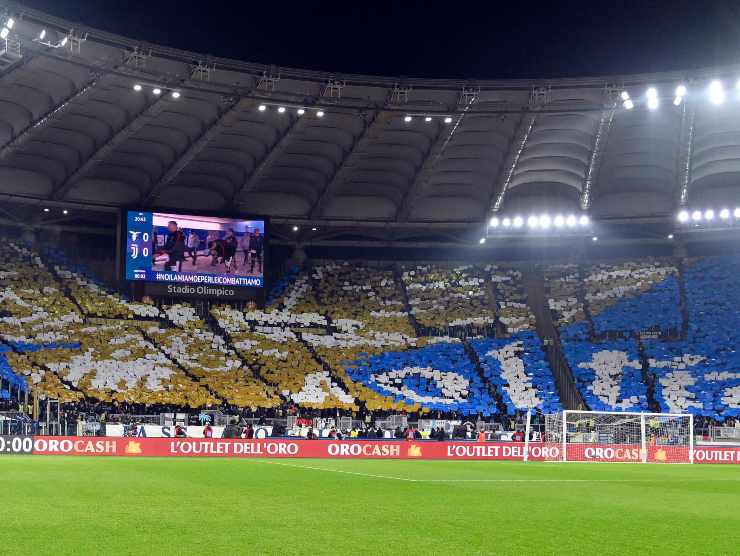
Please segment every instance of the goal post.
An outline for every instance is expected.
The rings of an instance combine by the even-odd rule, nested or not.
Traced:
[[[548,461],[591,462],[674,463],[693,463],[694,439],[693,414],[681,414],[565,410],[560,413],[545,416],[545,432],[543,441],[551,446],[558,446],[559,450],[550,450]]]

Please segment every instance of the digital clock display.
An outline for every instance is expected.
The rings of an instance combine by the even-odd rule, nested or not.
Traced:
[[[33,454],[33,437],[29,436],[0,436],[0,454]]]

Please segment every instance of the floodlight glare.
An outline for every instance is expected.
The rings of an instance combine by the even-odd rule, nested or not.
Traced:
[[[60,45],[62,47],[63,47],[67,44],[68,40],[68,36],[66,36],[61,40]]]
[[[412,117],[410,115],[406,115],[404,118],[404,122],[408,123],[412,121]]]
[[[566,222],[567,226],[571,228],[575,227],[577,220],[575,216],[576,215],[569,215],[566,220]]]
[[[316,116],[320,118],[324,117],[325,114],[323,110],[319,110],[316,112]]]
[[[587,226],[589,223],[589,217],[586,215],[581,215],[579,219],[579,224],[582,226]]]
[[[712,221],[714,218],[715,214],[713,210],[711,209],[709,209],[705,211],[704,216],[705,220],[710,221]]]
[[[65,209],[62,211],[64,215],[67,215],[69,211],[66,209]]]
[[[449,116],[448,116],[444,118],[444,123],[447,124],[451,123],[452,122],[452,118]]]
[[[172,91],[171,95],[172,97],[172,98],[176,99],[180,98],[181,94],[179,91]]]
[[[722,104],[725,99],[725,94],[722,83],[717,80],[715,80],[710,83],[709,88],[709,98],[712,103],[716,105]]]
[[[692,212],[691,217],[693,221],[697,222],[701,220],[702,219],[702,215],[701,211],[697,210],[696,210]]]
[[[499,225],[499,221],[498,217],[492,217],[490,221],[490,226],[494,228],[498,227]]]
[[[44,29],[42,29],[38,36],[39,40],[43,40],[45,38],[46,34],[46,30]]]
[[[486,240],[486,238],[485,237],[481,237],[479,240],[479,244],[485,244]]]
[[[688,211],[684,210],[683,210],[679,212],[677,217],[679,221],[680,222],[684,223],[688,221],[689,219],[689,215]]]
[[[509,228],[511,225],[511,219],[507,217],[505,217],[502,222],[503,227],[505,228]]]
[[[630,98],[630,96],[628,92],[626,91],[622,91],[621,95],[621,99],[624,101],[629,100]]]
[[[8,29],[12,29],[15,23],[14,19],[11,17],[9,17],[6,22],[5,25]]]
[[[279,112],[277,113],[284,113],[286,110],[287,109],[283,106],[279,106],[277,111]]]
[[[262,112],[265,111],[266,111],[267,107],[266,105],[262,104],[261,103],[258,107],[258,111]]]
[[[159,88],[154,88],[152,91],[153,94],[157,96],[159,96],[162,92],[163,91]]]
[[[648,99],[657,98],[657,90],[655,87],[651,87],[646,91],[646,95]]]
[[[427,122],[427,123],[432,121],[432,117],[430,116],[426,116],[425,118],[425,122]]]
[[[687,93],[687,89],[685,85],[681,84],[676,87],[675,94],[676,97],[682,97],[686,95]]]
[[[516,216],[513,220],[513,226],[516,228],[521,228],[523,225],[523,218],[520,216]]]
[[[623,106],[625,109],[630,110],[634,108],[634,104],[632,100],[630,99],[628,99],[624,101]]]
[[[7,38],[9,33],[9,29],[7,27],[3,27],[1,31],[0,29],[0,39],[5,39]]]
[[[733,214],[734,218],[740,218],[740,208],[735,208]]]
[[[676,96],[674,99],[673,103],[675,106],[679,106],[681,103],[683,99],[683,97],[681,96]]]
[[[673,234],[668,234],[667,239],[671,240],[675,237],[674,236]]]
[[[138,92],[142,90],[142,85],[137,83],[133,85],[133,90]]]
[[[292,228],[293,233],[294,232],[297,232],[299,229],[300,228],[296,225],[295,224]]]
[[[565,222],[564,217],[561,215],[557,215],[554,219],[554,224],[556,228],[562,228]]]
[[[527,219],[527,224],[529,228],[536,228],[538,224],[538,219],[536,216],[532,215]]]
[[[44,208],[43,211],[48,213],[50,210],[49,208]]]
[[[658,108],[659,104],[659,99],[656,97],[651,97],[653,98],[649,98],[647,102],[647,106],[649,110],[654,110]]]
[[[298,109],[297,110],[297,114],[300,116],[305,114],[305,110],[304,108],[300,108]]]
[[[550,227],[551,222],[551,218],[548,214],[544,214],[539,217],[539,224],[541,228],[546,229]]]
[[[598,237],[597,236],[593,236],[592,239],[593,243],[594,242],[598,241]]]
[[[730,214],[730,213],[729,209],[725,208],[722,208],[719,214],[721,220],[726,220],[729,218]]]

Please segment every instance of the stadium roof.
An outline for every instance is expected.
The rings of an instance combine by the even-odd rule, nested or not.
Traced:
[[[740,66],[696,71],[581,79],[473,81],[398,78],[316,72],[235,61],[144,43],[76,24],[15,4],[0,4],[15,21],[0,57],[0,194],[7,200],[113,207],[130,206],[236,211],[274,216],[276,222],[382,226],[390,228],[478,226],[495,210],[501,214],[586,210],[595,218],[671,218],[681,204],[736,204],[740,170],[740,108],[736,87]],[[724,81],[726,101],[718,106],[707,99],[707,89],[714,78]],[[648,86],[657,88],[658,109],[648,109],[645,97]],[[674,105],[675,88],[684,83],[688,94]],[[622,92],[628,91],[635,109],[624,108]]]

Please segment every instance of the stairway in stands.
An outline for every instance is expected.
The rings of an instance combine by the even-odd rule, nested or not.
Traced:
[[[522,270],[523,285],[527,296],[527,302],[536,319],[536,330],[543,343],[564,408],[569,409],[582,409],[586,406],[577,387],[569,366],[560,346],[559,334],[553,322],[544,286],[544,277],[541,269],[529,266]]]

